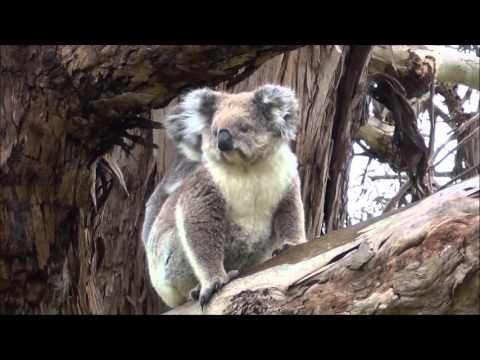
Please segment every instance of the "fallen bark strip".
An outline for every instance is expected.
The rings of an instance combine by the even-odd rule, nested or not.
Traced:
[[[436,193],[413,205],[385,215],[368,223],[335,232],[302,245],[294,247],[254,269],[226,286],[211,301],[203,314],[409,314],[480,313],[479,248],[480,180],[478,176]],[[198,303],[190,302],[170,311],[165,314],[202,314]]]

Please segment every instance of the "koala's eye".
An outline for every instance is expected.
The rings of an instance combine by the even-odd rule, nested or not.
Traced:
[[[252,130],[252,127],[250,125],[246,124],[241,124],[239,127],[239,131],[243,133],[246,133]]]

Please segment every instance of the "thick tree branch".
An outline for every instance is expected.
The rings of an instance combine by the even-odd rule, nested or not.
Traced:
[[[290,249],[253,270],[229,284],[216,295],[206,309],[205,314],[374,314],[397,313],[435,314],[446,313],[479,313],[479,199],[480,191],[479,176],[434,194],[420,202],[351,228],[332,233],[327,236]],[[201,314],[198,303],[189,303],[168,312],[167,314]]]
[[[301,46],[165,46],[161,45],[147,46],[120,46],[116,45],[100,46],[81,45],[83,46],[61,46],[56,50],[61,63],[69,75],[73,86],[82,96],[87,98],[93,110],[112,115],[117,114],[137,113],[153,108],[163,107],[184,89],[214,84],[227,79],[231,82],[235,82],[237,78],[243,78],[244,72],[251,73],[267,60],[281,53]]]
[[[436,77],[438,81],[465,85],[476,89],[480,89],[479,77],[480,71],[480,59],[474,55],[470,54],[463,54],[454,49],[443,46],[375,46],[372,53],[371,61],[368,68],[371,73],[388,71],[388,67],[393,67],[401,77],[405,77],[416,74],[420,79],[428,75],[431,72],[433,63],[436,69]]]

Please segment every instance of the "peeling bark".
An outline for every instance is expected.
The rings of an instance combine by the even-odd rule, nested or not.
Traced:
[[[431,179],[427,170],[429,163],[429,151],[417,126],[417,120],[416,115],[406,98],[404,88],[400,85],[396,79],[384,74],[377,73],[369,78],[375,82],[376,87],[372,87],[370,91],[371,95],[390,110],[394,123],[394,130],[391,142],[392,146],[392,152],[400,160],[391,165],[400,165],[395,170],[399,172],[406,171],[415,191],[413,194],[415,200],[422,198],[432,192],[432,188]]]
[[[480,178],[476,177],[434,194],[424,200],[352,228],[334,232],[326,236],[289,249],[277,257],[253,269],[227,285],[211,301],[203,314],[448,314],[480,314],[479,252],[480,220],[479,212],[480,198]],[[170,311],[165,314],[202,314],[197,303],[189,303]]]

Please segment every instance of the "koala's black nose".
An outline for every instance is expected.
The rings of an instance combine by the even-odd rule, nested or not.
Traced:
[[[220,129],[218,132],[218,136],[217,140],[218,144],[218,148],[222,151],[229,151],[233,150],[233,138],[230,132],[226,129]]]

